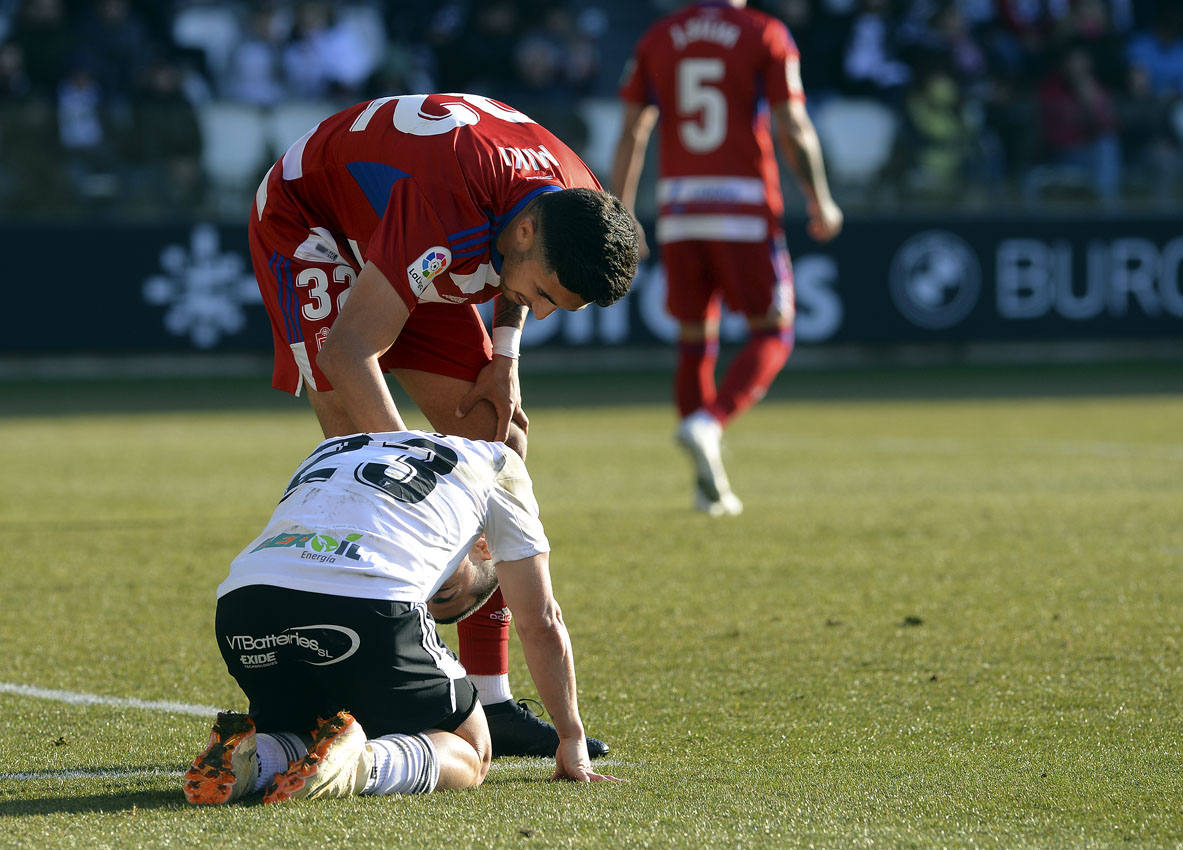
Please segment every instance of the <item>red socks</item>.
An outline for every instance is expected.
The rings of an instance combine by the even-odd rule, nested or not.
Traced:
[[[794,342],[794,333],[792,327],[784,329],[774,328],[753,332],[744,346],[729,366],[722,386],[713,402],[708,401],[703,406],[724,425],[731,419],[747,410],[763,397],[791,354]]]
[[[500,675],[509,673],[508,650],[511,617],[498,588],[481,608],[457,624],[457,632],[459,644],[459,658],[468,673],[476,675]]]
[[[678,347],[678,358],[674,381],[675,401],[680,417],[684,418],[691,413],[715,402],[716,388],[714,375],[720,346],[716,339],[708,342],[679,342]]]

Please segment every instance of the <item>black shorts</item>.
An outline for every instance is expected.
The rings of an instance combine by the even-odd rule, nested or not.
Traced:
[[[249,699],[250,712],[259,732],[309,732],[320,718],[326,718],[343,709],[352,713],[370,738],[395,733],[411,734],[430,729],[453,731],[469,717],[476,703],[476,691],[453,653],[443,644],[424,605],[321,594],[263,585],[252,585],[235,590],[218,599],[215,628],[219,648],[229,671]]]

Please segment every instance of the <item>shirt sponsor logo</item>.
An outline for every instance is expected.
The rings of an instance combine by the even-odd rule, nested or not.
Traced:
[[[297,532],[283,532],[264,540],[250,551],[249,555],[267,548],[295,548],[305,550],[300,553],[300,559],[326,563],[336,563],[339,557],[355,561],[360,560],[360,549],[357,543],[364,536],[360,533],[350,533],[339,539],[330,535],[313,532],[309,533]]]
[[[428,249],[417,259],[407,267],[408,282],[417,298],[421,296],[430,282],[450,265],[452,258],[450,250],[443,246],[435,246]]]
[[[238,634],[224,636],[228,646],[231,650],[241,653],[238,660],[246,668],[257,668],[271,666],[277,663],[281,653],[292,652],[295,660],[315,666],[326,666],[338,663],[352,656],[360,646],[361,639],[357,632],[349,627],[325,624],[290,627],[282,632],[259,635]]]

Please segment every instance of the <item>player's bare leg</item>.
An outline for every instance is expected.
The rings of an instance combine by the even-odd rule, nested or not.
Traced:
[[[317,391],[310,388],[305,385],[304,389],[306,393],[326,439],[351,434],[359,432],[344,408],[336,392],[332,390],[324,391]]]
[[[418,370],[396,369],[391,372],[437,432],[479,440],[492,440],[496,434],[497,418],[493,404],[481,400],[463,418],[456,415],[457,406],[466,393],[474,386],[473,382]],[[526,456],[526,434],[516,423],[511,422],[506,443],[522,457]]]
[[[430,731],[425,734],[431,739],[436,751],[439,768],[438,790],[455,790],[477,786],[485,779],[491,762],[492,750],[488,727],[479,701],[470,715],[454,732]]]

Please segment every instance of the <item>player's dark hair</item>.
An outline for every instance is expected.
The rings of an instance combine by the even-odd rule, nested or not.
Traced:
[[[538,216],[544,264],[555,272],[561,285],[586,301],[609,307],[628,293],[637,269],[638,241],[633,217],[618,199],[606,192],[582,188],[576,188],[550,192],[540,195],[532,206]]]

